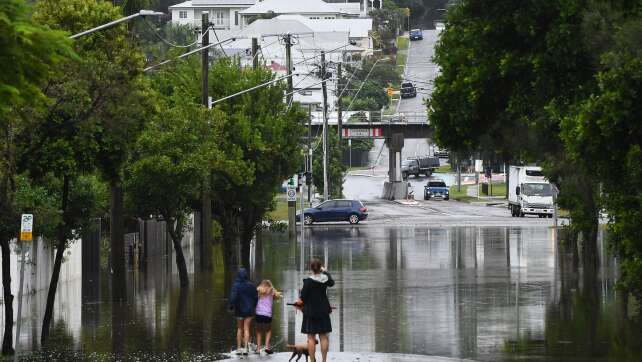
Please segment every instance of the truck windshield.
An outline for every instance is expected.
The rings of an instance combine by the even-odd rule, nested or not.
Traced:
[[[540,183],[536,184],[532,183],[527,183],[522,185],[522,193],[527,196],[552,196],[552,192],[551,185],[549,184]]]

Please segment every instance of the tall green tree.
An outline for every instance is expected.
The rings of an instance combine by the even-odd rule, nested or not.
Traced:
[[[126,186],[128,191],[127,196],[128,202],[140,217],[151,215],[161,216],[166,222],[168,232],[172,239],[181,287],[187,287],[189,280],[186,263],[181,244],[189,215],[200,198],[202,180],[216,170],[229,166],[225,161],[227,157],[218,147],[218,140],[222,137],[225,124],[225,115],[216,110],[212,111],[204,109],[201,105],[185,102],[185,103],[165,108],[146,126],[137,143],[134,160],[127,168]]]
[[[283,180],[289,177],[302,169],[303,161],[300,144],[304,131],[302,124],[307,115],[296,105],[288,108],[283,99],[285,87],[282,81],[263,88],[231,99],[216,106],[229,116],[227,140],[241,151],[243,163],[248,171],[242,183],[238,184],[233,182],[224,174],[214,174],[212,184],[215,216],[223,227],[226,254],[231,257],[234,243],[239,239],[241,246],[241,262],[248,267],[249,259],[250,243],[258,225],[272,205],[273,200]],[[273,73],[266,68],[250,69],[242,69],[233,61],[222,59],[214,64],[210,75],[211,93],[214,99],[235,93],[275,79]]]
[[[617,3],[611,4],[597,3],[589,14],[588,24],[601,23],[605,25],[602,29],[593,25],[590,30],[600,42],[593,42],[604,50],[599,61],[601,71],[597,74],[598,89],[578,105],[577,111],[567,116],[562,124],[563,138],[571,158],[577,166],[591,169],[600,184],[603,205],[609,217],[609,239],[618,258],[621,272],[620,286],[635,296],[638,301],[642,299],[642,239],[639,232],[642,227],[642,161],[642,107],[638,98],[642,91],[642,14],[640,5],[624,6]],[[614,18],[620,19],[618,23],[602,22]]]
[[[429,116],[435,126],[435,136],[439,144],[463,154],[477,152],[493,155],[507,163],[520,162],[538,162],[544,165],[549,178],[560,186],[562,192],[560,203],[573,206],[570,210],[574,228],[582,232],[585,241],[582,245],[587,265],[595,266],[598,215],[599,207],[598,186],[589,169],[571,167],[560,134],[560,123],[566,113],[571,112],[576,100],[583,99],[594,87],[594,63],[590,48],[582,39],[587,2],[582,0],[555,0],[515,2],[508,1],[462,1],[449,8],[446,27],[436,48],[435,60],[442,70],[435,81],[435,89],[428,103]]]
[[[148,87],[142,73],[144,58],[137,46],[133,43],[126,27],[121,25],[87,35],[76,40],[74,46],[81,60],[69,65],[64,77],[50,80],[50,85],[46,87],[48,93],[62,105],[80,103],[74,116],[80,127],[86,127],[93,143],[91,151],[93,162],[110,187],[110,243],[112,267],[112,295],[115,300],[126,300],[126,271],[125,267],[123,190],[122,186],[123,168],[130,154],[131,148],[153,108],[153,99],[148,92]],[[96,0],[40,0],[33,18],[52,27],[75,33],[103,24],[123,16],[120,9],[107,2]],[[54,106],[50,111],[57,111]]]
[[[47,100],[40,88],[43,83],[51,74],[57,63],[72,54],[68,41],[64,34],[36,24],[29,16],[30,10],[23,0],[8,0],[0,2],[0,66],[2,70],[0,74],[0,156],[0,248],[2,252],[2,265],[5,317],[4,334],[2,346],[2,355],[13,354],[13,296],[11,292],[10,240],[16,236],[19,228],[19,215],[20,209],[16,204],[16,176],[17,172],[16,157],[17,152],[14,140],[15,134],[21,130],[22,125],[16,112],[23,107],[44,104]]]

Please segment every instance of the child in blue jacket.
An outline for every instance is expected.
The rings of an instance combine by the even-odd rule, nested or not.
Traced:
[[[231,294],[229,300],[230,306],[234,311],[234,315],[237,321],[237,355],[248,355],[249,350],[250,328],[251,322],[254,316],[256,306],[258,299],[258,295],[256,287],[252,282],[248,280],[248,274],[246,268],[241,268],[238,273],[231,290]],[[243,340],[243,349],[241,344]]]

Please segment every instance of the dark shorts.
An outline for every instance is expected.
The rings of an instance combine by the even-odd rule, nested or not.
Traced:
[[[255,318],[256,323],[259,324],[271,324],[272,320],[272,317],[264,316],[260,315],[256,315]]]
[[[324,334],[332,332],[331,320],[329,316],[318,318],[313,318],[307,317],[304,313],[303,320],[301,329],[301,333],[306,334]]]

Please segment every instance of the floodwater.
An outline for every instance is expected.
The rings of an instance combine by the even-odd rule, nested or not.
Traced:
[[[473,227],[425,228],[316,226],[308,229],[304,242],[289,242],[284,234],[263,233],[252,250],[253,280],[271,279],[276,287],[284,291],[284,300],[275,305],[273,326],[276,349],[281,351],[285,343],[302,342],[306,339],[300,332],[301,315],[284,303],[295,301],[310,255],[321,258],[337,282],[329,291],[330,303],[336,307],[331,315],[333,331],[330,337],[331,351],[403,353],[465,358],[483,361],[604,361],[641,360],[639,327],[618,317],[614,260],[601,257],[600,270],[589,280],[573,267],[569,257],[556,246],[554,229],[544,227],[529,228]],[[219,262],[211,274],[196,273],[191,275],[189,292],[180,293],[172,255],[151,259],[145,270],[131,273],[128,305],[112,305],[109,301],[109,285],[103,276],[99,296],[80,305],[64,297],[56,308],[50,346],[45,352],[38,348],[39,329],[35,324],[23,329],[21,340],[26,360],[213,360],[235,347],[234,320],[226,311],[226,296],[234,273],[225,274]],[[193,250],[186,250],[189,261],[193,264]],[[30,317],[36,322],[42,319],[37,313]]]

